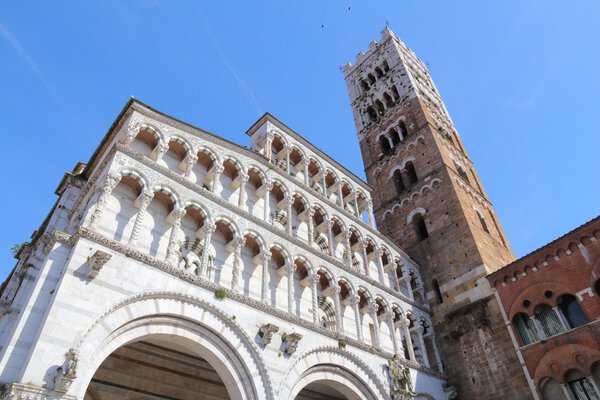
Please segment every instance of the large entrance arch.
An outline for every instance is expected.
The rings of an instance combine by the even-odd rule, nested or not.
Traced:
[[[321,364],[313,367],[307,370],[293,388],[291,399],[300,400],[310,400],[318,398],[324,400],[369,400],[374,399],[369,388],[351,372],[335,365]]]
[[[86,391],[85,400],[160,399],[168,399],[189,400],[203,398],[215,400],[231,398],[227,388],[216,370],[202,355],[193,342],[170,335],[156,335],[140,341],[131,343],[119,348],[106,358],[95,373]]]
[[[351,353],[334,347],[325,346],[308,350],[297,358],[287,371],[278,392],[278,398],[302,400],[320,398],[331,400],[375,400],[389,398],[384,384],[368,365]]]
[[[154,375],[159,379],[172,378],[180,371],[186,370],[186,379],[207,379],[217,395],[222,395],[222,387],[226,388],[226,397],[235,400],[252,400],[273,399],[272,388],[264,363],[256,346],[234,321],[207,301],[173,292],[152,292],[134,296],[115,305],[93,324],[80,341],[78,377],[69,391],[78,398],[94,399],[94,394],[103,384],[106,389],[112,383],[115,394],[121,389],[131,392],[139,392],[138,396],[118,396],[113,398],[152,398],[153,389],[161,392],[160,384],[139,388],[141,382],[151,382],[145,377],[120,377],[123,381],[107,381],[103,377],[111,376],[107,370],[116,365],[122,366],[128,362],[143,367],[137,373]],[[176,353],[188,354],[187,366],[157,362],[156,358],[139,357],[142,346],[171,360]],[[196,375],[185,369],[200,365],[205,369],[204,374]],[[171,396],[171,398],[198,398],[198,393],[193,397],[183,397]],[[160,373],[162,367],[167,370]]]

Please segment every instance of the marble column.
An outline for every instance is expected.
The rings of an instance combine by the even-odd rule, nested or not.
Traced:
[[[246,197],[246,185],[249,180],[249,176],[246,174],[242,173],[239,178],[240,180],[239,192],[238,201],[238,207],[242,209],[243,210],[247,211],[246,204],[245,205]]]
[[[263,263],[262,268],[261,293],[261,302],[269,302],[268,293],[268,275],[269,261],[271,260],[272,254],[270,250],[266,250],[262,252],[262,259]]]
[[[198,158],[197,154],[190,154],[186,157],[185,162],[185,177],[189,179],[191,176],[194,165],[198,162]]]
[[[214,168],[213,179],[211,185],[211,192],[216,194],[220,194],[221,188],[220,177],[224,170],[224,169],[223,165],[216,165],[212,167]]]
[[[164,141],[165,140],[160,140],[155,148],[152,153],[153,157],[152,157],[158,164],[162,161],[164,156],[168,150],[169,146],[168,142]]]
[[[404,338],[405,336],[406,345],[409,355],[409,359],[412,361],[416,361],[412,339],[409,327],[410,324],[410,320],[406,319],[402,321],[401,322],[401,327],[404,331]]]
[[[109,197],[112,192],[116,187],[120,181],[122,177],[120,174],[108,174],[104,182],[101,187],[99,197],[96,203],[96,206],[90,218],[89,227],[91,229],[95,229],[98,222],[100,220]]]
[[[166,260],[169,263],[177,265],[178,261],[177,257],[178,253],[177,242],[177,238],[180,232],[181,220],[186,213],[186,209],[182,207],[176,207],[172,213],[172,223],[171,232],[167,249]]]
[[[336,331],[340,333],[343,333],[343,323],[341,310],[340,297],[341,289],[340,287],[336,285],[333,289],[333,297],[335,309],[336,317]]]
[[[241,252],[246,238],[240,237],[236,237],[233,239],[234,249],[234,254],[232,274],[231,289],[236,292],[239,290],[239,281],[241,261]]]
[[[380,337],[379,322],[377,312],[379,308],[378,304],[373,303],[368,306],[369,313],[373,321],[374,335],[374,345],[376,348],[380,348]]]
[[[202,227],[204,236],[203,247],[201,261],[201,274],[203,274],[209,279],[211,279],[212,270],[212,266],[209,266],[209,251],[212,235],[216,231],[216,226],[213,224],[208,224]]]
[[[362,322],[360,316],[360,312],[359,308],[360,298],[358,295],[354,294],[350,300],[353,310],[355,318],[355,323],[357,331],[357,337],[359,341],[363,342],[364,338],[363,339]]]
[[[292,222],[293,222],[292,213],[292,207],[294,199],[293,197],[288,195],[287,200],[287,225],[286,223],[287,232],[289,235],[293,235]]]
[[[135,245],[147,211],[147,209],[154,197],[154,193],[150,191],[145,191],[136,199],[135,204],[139,207],[138,210],[130,238],[129,237],[128,245]]]
[[[319,275],[316,273],[310,275],[310,279],[312,299],[312,305],[313,323],[318,324],[319,324],[318,317],[318,295],[317,286],[319,283]]]
[[[368,222],[369,226],[370,226],[375,229],[375,222],[373,214],[373,204],[371,200],[370,199],[367,203],[367,212]]]
[[[288,313],[294,314],[295,297],[294,286],[294,273],[296,269],[294,262],[291,262],[286,265],[288,293]]]

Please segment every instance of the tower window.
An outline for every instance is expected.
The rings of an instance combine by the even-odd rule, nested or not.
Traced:
[[[385,59],[382,66],[383,66],[384,73],[385,72],[389,71],[390,68],[387,61]]]
[[[378,77],[382,77],[383,75],[383,70],[382,72],[381,68],[377,67],[375,68],[375,72],[377,76]]]
[[[399,194],[405,190],[405,186],[403,181],[401,172],[400,170],[396,170],[393,175],[393,179],[397,194]]]
[[[389,141],[387,137],[385,135],[381,135],[379,138],[379,142],[381,149],[381,150],[384,154],[391,150],[391,146]]]
[[[392,141],[392,145],[395,146],[399,143],[400,143],[401,139],[400,136],[397,131],[396,128],[391,128],[389,132],[389,135]]]
[[[427,239],[429,236],[429,234],[422,214],[415,214],[412,220],[412,224],[419,240],[420,241]]]
[[[398,130],[399,128],[402,139],[403,140],[408,136],[407,134],[407,130],[404,121],[400,121],[398,125]]]
[[[377,113],[373,107],[371,106],[370,105],[367,109],[367,113],[371,122],[373,122],[377,120],[378,118]]]
[[[391,89],[392,89],[393,94],[395,101],[398,101],[400,98],[400,96],[397,88],[394,84]]]
[[[408,182],[408,185],[411,186],[418,182],[418,179],[414,165],[411,160],[405,164],[405,169]]]
[[[367,91],[369,88],[369,84],[363,79],[360,80],[360,85],[363,91]]]
[[[372,75],[374,74],[369,73],[368,76],[368,77],[370,84],[372,84],[376,82],[376,78]]]
[[[443,298],[438,281],[437,280],[433,280],[432,284],[437,300],[438,304],[444,303],[443,302]]]
[[[455,162],[455,166],[459,175],[468,183],[470,184],[470,181],[468,176],[465,170],[459,165]]]
[[[479,212],[480,211],[475,210],[479,219],[479,221],[483,230],[487,233],[489,234],[490,233],[484,218]]]
[[[385,108],[383,104],[380,100],[376,100],[375,103],[375,105],[379,114],[383,115],[385,111]]]
[[[394,101],[391,96],[387,93],[384,93],[383,96],[384,99],[388,108],[393,107],[394,103]]]

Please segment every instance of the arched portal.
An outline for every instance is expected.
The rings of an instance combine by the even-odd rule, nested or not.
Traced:
[[[147,337],[143,340],[130,343],[120,347],[107,357],[94,374],[86,391],[84,400],[110,400],[139,398],[191,400],[199,398],[230,399],[230,394],[219,374],[210,362],[203,357],[204,353],[192,340],[169,334],[158,334]]]
[[[115,305],[95,322],[84,335],[79,345],[79,358],[78,375],[68,393],[80,398],[93,399],[95,390],[108,378],[111,383],[107,370],[125,357],[127,362],[137,365],[144,364],[144,373],[156,375],[153,381],[137,378],[117,382],[113,375],[112,385],[129,393],[136,390],[148,393],[139,392],[137,396],[117,395],[111,398],[154,398],[150,393],[162,394],[163,398],[194,399],[198,396],[191,381],[198,379],[210,380],[210,384],[203,387],[223,393],[221,387],[225,387],[224,399],[254,400],[273,398],[272,387],[261,356],[256,346],[239,325],[220,310],[205,300],[172,292],[147,292],[124,300]],[[182,386],[191,385],[191,390],[184,390],[176,396],[165,396],[164,388],[174,383],[167,381],[174,378],[181,366],[176,363],[160,362],[148,355],[134,356],[139,349],[144,347],[171,359],[177,354],[186,354],[185,362],[193,366],[203,366],[204,372],[191,371],[188,364],[185,379],[179,378]],[[100,395],[95,398],[110,398]],[[135,370],[128,369],[129,375]]]
[[[300,355],[286,372],[278,393],[277,398],[295,400],[317,399],[332,400],[368,400],[383,399],[388,397],[384,386],[377,375],[359,358],[342,350],[332,347],[322,347],[312,349]]]

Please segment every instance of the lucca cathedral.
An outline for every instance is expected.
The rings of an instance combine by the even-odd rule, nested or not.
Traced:
[[[482,184],[425,65],[389,28],[343,69],[367,178],[366,183],[268,112],[248,128],[249,146],[232,142],[163,113],[133,98],[127,102],[90,158],[64,174],[56,190],[56,202],[27,245],[19,249],[18,262],[1,288],[0,341],[0,379],[3,399],[164,400],[210,399],[261,400],[540,399],[537,383],[524,366],[519,347],[489,275],[514,261],[513,252]]]

